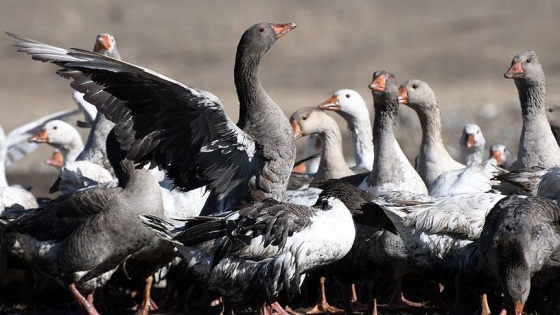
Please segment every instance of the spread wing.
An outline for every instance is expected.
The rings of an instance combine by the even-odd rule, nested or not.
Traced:
[[[27,39],[8,33],[15,41],[14,45],[19,51],[28,53],[36,60],[53,63],[62,68],[57,72],[62,76],[72,80],[71,86],[78,91],[84,93],[84,99],[93,104],[110,120],[116,123],[115,129],[118,141],[127,152],[129,158],[143,165],[149,164],[163,168],[178,187],[187,190],[206,185],[215,192],[220,200],[230,194],[243,198],[249,190],[247,182],[261,170],[265,162],[261,154],[262,148],[254,140],[235,125],[226,115],[219,99],[211,93],[187,86],[147,69],[92,52],[78,49],[67,50]]]

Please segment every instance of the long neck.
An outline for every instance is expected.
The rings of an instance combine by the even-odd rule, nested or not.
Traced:
[[[109,169],[110,165],[107,160],[106,155],[107,155],[106,148],[106,142],[107,136],[114,125],[114,123],[105,118],[103,114],[99,113],[94,122],[83,150],[76,159],[79,160],[87,160]]]
[[[373,165],[373,169],[367,180],[371,192],[378,193],[388,191],[396,191],[405,190],[417,193],[422,193],[426,194],[427,190],[422,181],[406,157],[399,145],[395,136],[396,118],[398,114],[398,104],[397,97],[387,97],[383,95],[378,95],[374,93],[374,99],[375,115],[373,132],[374,143],[375,159]]]
[[[523,117],[523,126],[520,138],[517,167],[522,168],[537,166],[547,168],[560,165],[560,149],[557,144],[545,114],[545,85],[544,80],[541,82],[533,82],[529,84],[521,80],[516,80],[521,106]]]
[[[238,126],[243,130],[253,119],[253,114],[260,109],[263,104],[267,104],[272,101],[262,86],[258,78],[258,67],[260,62],[261,56],[250,54],[246,54],[239,48],[236,58],[234,73],[234,77],[237,94],[240,105]]]
[[[320,135],[323,142],[322,145],[322,150],[320,162],[318,170],[314,178],[314,181],[320,181],[352,175],[355,174],[350,169],[346,163],[343,155],[341,131],[337,127],[326,131]]]
[[[517,87],[523,116],[524,120],[536,116],[545,116],[545,97],[546,93],[544,81],[540,82],[534,82],[530,84],[522,80],[516,80],[515,83]]]
[[[69,163],[74,162],[82,151],[83,151],[84,147],[82,140],[78,137],[74,137],[70,142],[64,144],[59,147],[60,151],[62,154],[64,159],[64,163]]]
[[[351,135],[356,165],[368,170],[372,170],[374,158],[373,149],[373,133],[369,115],[362,115],[360,116],[351,116],[347,121]]]

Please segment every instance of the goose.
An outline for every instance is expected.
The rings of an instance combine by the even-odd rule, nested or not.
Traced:
[[[505,144],[501,143],[495,143],[490,146],[490,155],[488,159],[484,164],[484,169],[486,173],[494,176],[499,175],[498,168],[507,170],[510,169],[512,162],[512,154],[509,148]]]
[[[354,171],[350,169],[343,156],[342,141],[340,130],[335,120],[322,110],[314,107],[305,107],[298,110],[291,115],[290,120],[295,137],[298,138],[305,136],[318,135],[321,142],[321,152],[318,170],[313,177],[310,183],[324,181],[343,177],[353,175]],[[309,205],[313,205],[313,200],[317,200],[318,195],[321,190],[316,188],[305,188],[294,191],[287,191],[283,198],[283,202]],[[312,314],[327,311],[333,313],[340,310],[328,304],[325,293],[325,279],[321,276],[320,281],[321,294],[322,300],[308,313]]]
[[[18,50],[32,55],[33,59],[54,63],[60,67],[59,73],[72,80],[72,87],[85,94],[85,99],[93,104],[110,120],[116,123],[116,133],[122,146],[128,150],[128,157],[142,165],[149,164],[165,169],[176,186],[186,191],[206,185],[211,192],[202,213],[221,212],[245,200],[256,201],[268,198],[280,200],[286,189],[289,176],[295,160],[295,141],[288,120],[282,111],[267,94],[258,79],[258,66],[262,57],[276,41],[296,27],[295,23],[278,24],[260,23],[249,27],[242,36],[237,49],[234,76],[240,105],[239,120],[237,126],[228,118],[219,99],[213,94],[180,83],[150,70],[108,57],[77,49],[66,50],[10,34]]]
[[[77,161],[85,160],[99,165],[108,170],[112,170],[106,154],[106,138],[111,129],[114,127],[114,123],[110,121],[103,115],[97,115],[96,112],[94,118],[92,113],[91,129],[83,150],[76,159]],[[97,35],[93,51],[121,61],[121,57],[116,45],[116,40],[111,34],[104,33]],[[73,91],[73,98],[80,108],[87,108],[89,112],[97,111],[96,107],[84,100],[84,95],[77,91]]]
[[[62,156],[63,165],[59,173],[59,177],[49,191],[52,193],[60,189],[61,194],[68,194],[79,189],[100,183],[104,183],[112,181],[113,177],[109,171],[100,165],[85,160],[79,161],[76,160],[82,151],[84,147],[82,139],[78,131],[71,125],[61,120],[53,120],[46,123],[42,129],[35,135],[28,139],[29,142],[38,143],[45,143],[52,146],[59,151]]]
[[[517,54],[512,60],[511,65],[503,76],[508,79],[513,79],[518,91],[521,106],[523,121],[523,125],[520,137],[517,159],[515,163],[515,169],[526,169],[537,166],[544,169],[560,165],[560,148],[555,139],[545,113],[545,75],[536,53],[533,51],[528,51]]]
[[[483,134],[480,127],[476,124],[466,124],[464,128],[460,139],[461,157],[461,163],[465,165],[479,164],[483,164],[484,154],[484,149],[486,142]]]
[[[192,276],[209,290],[218,292],[231,303],[248,304],[256,299],[261,314],[270,314],[272,309],[281,314],[287,314],[277,302],[277,296],[282,291],[292,293],[298,289],[304,274],[320,267],[341,259],[351,249],[355,234],[353,216],[364,219],[371,215],[371,224],[375,225],[385,215],[380,209],[368,208],[369,202],[356,186],[340,183],[323,190],[314,206],[307,206],[283,203],[270,199],[260,202],[245,205],[234,211],[217,216],[193,218],[186,227],[176,228],[155,217],[142,216],[145,224],[157,230],[173,242],[182,258],[188,263]]]
[[[394,74],[383,70],[378,70],[373,73],[373,79],[369,87],[372,91],[374,101],[375,117],[373,131],[374,129],[374,151],[375,159],[372,172],[360,183],[360,188],[375,194],[393,191],[408,191],[412,193],[423,194],[427,194],[427,190],[426,186],[419,175],[414,169],[400,147],[397,141],[394,133],[398,111],[398,88]]]
[[[316,134],[321,138],[321,155],[318,169],[313,179],[315,181],[324,181],[330,179],[348,176],[354,174],[344,159],[342,147],[342,137],[338,126],[335,120],[323,111],[314,107],[305,107],[298,110],[292,114],[290,120],[295,138],[309,135]]]
[[[74,109],[67,109],[50,114],[20,126],[12,130],[6,135],[0,125],[0,207],[4,209],[14,207],[29,209],[38,207],[36,199],[29,191],[16,185],[9,185],[6,176],[6,167],[10,165],[36,149],[37,145],[32,143],[27,143],[27,138],[39,131],[43,124],[49,121],[59,119],[67,119],[78,112]]]
[[[356,167],[369,171],[372,171],[374,160],[373,135],[368,109],[365,101],[359,93],[350,89],[342,89],[335,91],[332,97],[317,106],[323,110],[334,111],[343,117],[347,123],[348,127],[352,136],[352,140]]]
[[[482,270],[499,284],[502,289],[505,309],[508,314],[522,314],[525,302],[526,302],[533,282],[540,285],[544,285],[557,276],[560,258],[560,234],[558,230],[558,221],[560,217],[560,210],[556,202],[543,197],[531,196],[524,198],[520,196],[508,196],[499,202],[488,214],[479,241],[479,252]],[[554,297],[552,303],[558,303]]]
[[[433,196],[439,197],[464,193],[484,192],[492,189],[490,177],[479,164],[472,164],[466,167],[452,158],[443,144],[440,112],[435,94],[426,82],[419,80],[409,80],[400,85],[399,92],[399,103],[407,105],[417,112],[422,129],[422,141],[417,166],[418,172],[428,187],[428,193]]]
[[[21,244],[24,258],[34,270],[45,272],[60,280],[69,288],[77,302],[85,308],[89,314],[97,314],[95,307],[80,293],[85,291],[89,297],[96,288],[102,286],[116,270],[120,263],[144,252],[154,250],[161,243],[154,232],[143,226],[137,216],[142,214],[163,215],[162,199],[157,180],[146,170],[136,168],[133,162],[125,158],[126,153],[120,148],[112,132],[107,139],[109,158],[119,180],[119,186],[112,188],[99,187],[75,192],[58,198],[36,209],[29,210],[8,224],[3,231],[7,236],[14,235]]]
[[[372,91],[375,111],[374,130],[374,138],[375,158],[372,172],[361,178],[360,188],[375,194],[394,194],[401,193],[405,195],[413,194],[427,195],[427,188],[402,151],[396,139],[394,132],[398,110],[398,87],[394,74],[384,70],[378,70],[373,73],[373,78],[369,87]],[[372,238],[381,241],[376,246],[380,252],[376,255],[368,256],[368,239],[361,238],[355,242],[351,255],[357,258],[361,256],[366,261],[381,265],[386,277],[398,282],[389,305],[397,307],[410,306],[419,306],[419,304],[409,301],[403,296],[400,286],[400,277],[414,269],[410,260],[402,257],[408,257],[408,251],[399,237],[387,232],[375,233]],[[366,272],[370,277],[377,272],[373,268]],[[345,260],[347,264],[353,263],[358,265],[363,262]],[[391,265],[387,269],[387,263],[392,261]],[[426,196],[431,201],[433,198]],[[370,301],[370,306],[375,302]],[[363,231],[359,230],[361,236]]]
[[[442,138],[442,128],[439,108],[435,94],[426,82],[418,80],[410,80],[403,83],[399,88],[399,103],[407,105],[415,111],[419,118],[422,129],[422,140],[417,163],[417,170],[428,187],[438,176],[447,171],[461,169],[466,166],[454,160],[445,148]]]

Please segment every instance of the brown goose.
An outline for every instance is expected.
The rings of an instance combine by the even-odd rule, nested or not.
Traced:
[[[515,55],[508,70],[504,75],[505,78],[513,79],[518,91],[521,106],[523,121],[523,126],[519,142],[519,147],[517,161],[515,164],[515,169],[526,169],[537,166],[541,168],[548,168],[560,165],[560,148],[557,143],[551,130],[545,111],[545,77],[544,72],[535,51],[528,51]]]
[[[112,132],[107,139],[109,158],[119,180],[119,188],[94,188],[80,191],[61,197],[37,209],[30,210],[7,225],[4,231],[5,235],[15,235],[22,247],[23,257],[34,270],[42,271],[59,279],[70,288],[76,300],[91,314],[97,313],[94,307],[79,291],[84,291],[91,295],[93,291],[107,281],[122,262],[142,251],[151,250],[158,247],[160,242],[156,240],[154,232],[144,227],[138,219],[141,214],[163,215],[163,204],[158,182],[146,169],[136,169],[133,162],[125,158],[126,153],[120,148]]]
[[[127,150],[129,158],[143,165],[149,164],[163,168],[178,187],[186,191],[206,185],[212,193],[202,213],[221,212],[245,200],[262,200],[269,198],[280,200],[285,190],[295,158],[295,142],[288,120],[282,111],[267,94],[258,79],[258,66],[262,57],[278,39],[296,27],[294,23],[280,24],[260,23],[252,26],[243,33],[237,48],[234,76],[240,107],[238,124],[234,124],[227,116],[219,99],[211,93],[187,86],[147,69],[101,55],[78,49],[66,50],[10,34],[18,50],[32,55],[33,59],[54,63],[62,68],[58,73],[72,80],[72,87],[85,94],[85,99],[98,107],[99,111],[116,124],[116,133],[121,146]]]

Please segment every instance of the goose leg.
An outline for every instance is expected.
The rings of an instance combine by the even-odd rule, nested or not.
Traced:
[[[355,282],[351,286],[351,299],[350,299],[353,309],[361,312],[366,310],[367,308],[367,306],[360,302],[359,301],[357,295]]]
[[[314,308],[310,311],[305,314],[316,314],[329,313],[331,314],[338,313],[342,312],[342,310],[330,305],[327,300],[326,298],[325,285],[325,277],[320,277],[320,281],[321,297],[319,302],[316,306],[315,304]]]
[[[74,283],[73,283],[69,285],[69,288],[77,302],[85,308],[89,315],[100,315],[92,304],[78,291]]]
[[[289,315],[284,309],[278,302],[273,302],[270,306],[272,310],[276,311],[277,314],[282,315]]]
[[[491,313],[491,311],[488,302],[487,295],[485,292],[481,297],[481,301],[482,315],[490,315]]]
[[[151,289],[153,282],[153,277],[151,274],[146,280],[142,302],[140,308],[139,313],[143,315],[147,315],[150,310],[157,310],[158,308],[156,304],[152,302],[151,295]]]
[[[389,309],[399,309],[413,307],[422,307],[425,306],[421,303],[414,302],[407,300],[404,296],[402,292],[402,277],[400,277],[396,279],[396,286],[388,306]]]

